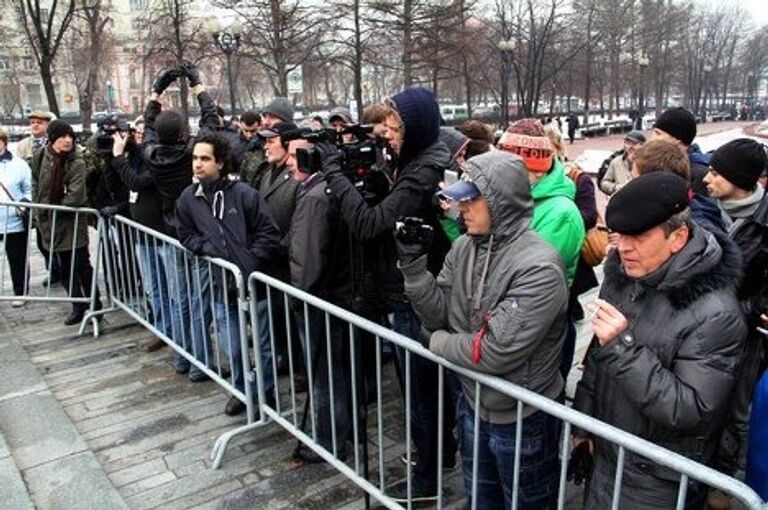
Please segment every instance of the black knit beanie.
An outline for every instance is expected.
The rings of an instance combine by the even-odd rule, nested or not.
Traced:
[[[160,113],[155,120],[154,126],[158,139],[158,143],[170,145],[183,142],[186,132],[184,128],[184,117],[180,112],[173,110],[167,110]]]
[[[661,130],[683,143],[686,147],[691,145],[697,133],[696,119],[691,112],[681,107],[665,110],[655,123],[654,127]]]
[[[47,128],[47,139],[49,144],[53,144],[57,139],[68,135],[72,137],[73,141],[75,140],[75,134],[72,126],[65,122],[61,120],[55,120],[50,122]]]
[[[759,177],[766,168],[766,153],[761,144],[751,139],[741,138],[727,143],[718,148],[711,156],[710,167],[735,186],[747,191],[752,191],[755,187]]]
[[[432,92],[422,87],[414,86],[397,93],[392,98],[404,127],[404,137],[397,164],[402,168],[412,160],[423,150],[432,144],[438,138],[440,125],[440,110]]]

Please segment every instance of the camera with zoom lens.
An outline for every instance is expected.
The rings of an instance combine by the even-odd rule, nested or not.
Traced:
[[[361,183],[373,168],[377,161],[377,142],[368,136],[373,130],[373,126],[356,124],[347,126],[340,130],[329,128],[309,132],[302,134],[301,138],[311,143],[329,142],[335,145],[340,152],[341,172],[355,184]],[[308,149],[297,149],[296,154],[297,166],[302,173],[312,174],[322,170],[321,154],[314,148]]]
[[[116,116],[112,115],[99,123],[99,128],[96,139],[96,145],[98,152],[106,154],[111,154],[114,143],[113,136],[117,132],[132,134],[133,130],[129,125],[127,121]]]
[[[430,224],[425,224],[421,218],[417,217],[405,217],[396,222],[395,227],[395,235],[398,240],[404,244],[413,244],[430,245],[434,237],[434,229]]]

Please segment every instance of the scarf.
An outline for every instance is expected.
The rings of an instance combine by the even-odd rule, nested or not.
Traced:
[[[750,218],[756,212],[764,196],[765,192],[764,188],[758,185],[752,194],[742,199],[729,199],[720,201],[720,205],[723,212],[722,216],[726,224],[727,229],[730,231],[736,219]]]
[[[10,151],[7,150],[0,154],[0,162],[5,161],[11,161],[12,159],[12,155]]]
[[[65,191],[63,179],[65,161],[68,155],[68,154],[55,152],[51,147],[48,147],[48,151],[52,161],[50,180],[50,184],[48,192],[48,198],[49,204],[59,205],[65,195]]]

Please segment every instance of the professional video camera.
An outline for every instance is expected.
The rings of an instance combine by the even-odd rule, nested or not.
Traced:
[[[356,124],[347,126],[341,130],[330,128],[306,132],[301,135],[302,138],[312,143],[328,142],[334,144],[339,150],[341,157],[341,171],[355,184],[363,180],[373,168],[377,161],[377,142],[368,136],[373,130],[373,126]],[[298,168],[304,173],[312,174],[322,169],[321,155],[316,148],[309,149],[297,149],[296,154]]]
[[[118,132],[130,134],[133,132],[133,128],[131,128],[126,120],[122,119],[115,115],[111,115],[100,119],[97,123],[98,129],[96,141],[97,150],[101,153],[111,153],[114,142],[112,136]]]

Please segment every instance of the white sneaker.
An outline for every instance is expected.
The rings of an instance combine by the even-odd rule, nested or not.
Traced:
[[[12,300],[11,302],[11,306],[14,308],[24,307],[25,301],[21,300]]]

